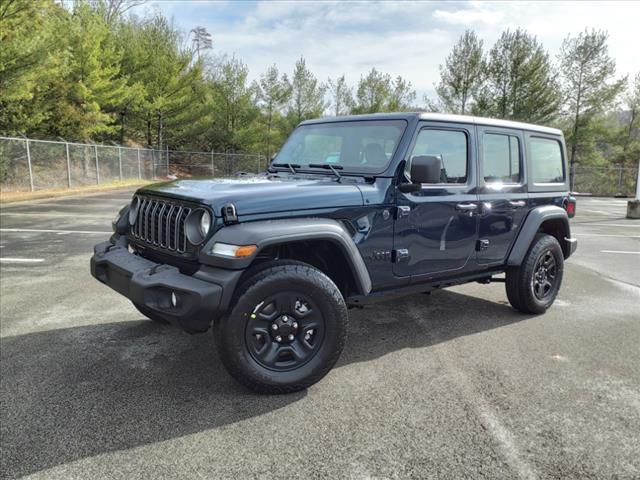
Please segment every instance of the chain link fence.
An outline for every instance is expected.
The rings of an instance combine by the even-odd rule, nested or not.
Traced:
[[[267,168],[267,162],[262,155],[161,150],[57,141],[49,141],[10,137],[0,137],[0,188],[6,192],[33,191],[45,189],[70,188],[133,180],[162,180],[173,177],[183,178],[198,177],[224,177],[245,173],[258,173]]]
[[[590,194],[596,196],[612,196],[634,197],[636,190],[636,183],[638,179],[638,167],[623,167],[619,166],[603,167],[591,167],[577,165],[574,171],[573,191],[582,194]]]
[[[0,188],[5,192],[33,191],[45,189],[69,188],[132,180],[163,180],[169,178],[227,177],[243,173],[258,173],[267,168],[267,160],[262,155],[161,150],[56,141],[49,141],[0,136]],[[634,196],[638,174],[638,167],[592,167],[577,165],[574,170],[573,191],[580,193],[601,196]]]

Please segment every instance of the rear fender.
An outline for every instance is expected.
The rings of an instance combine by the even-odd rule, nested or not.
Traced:
[[[553,224],[556,228],[549,232],[557,238],[562,248],[565,258],[568,258],[573,252],[572,244],[576,241],[571,238],[570,231],[569,221],[567,213],[563,208],[556,206],[549,205],[533,209],[527,216],[508,257],[507,265],[512,266],[520,266],[537,233],[545,230],[545,225]]]

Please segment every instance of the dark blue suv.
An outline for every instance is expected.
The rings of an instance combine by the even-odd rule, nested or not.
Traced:
[[[353,116],[306,121],[298,126],[264,174],[240,179],[185,179],[141,188],[116,219],[112,239],[97,245],[90,264],[94,277],[129,298],[142,313],[155,322],[176,324],[192,334],[212,329],[222,363],[236,379],[258,392],[281,393],[302,389],[321,379],[336,362],[345,344],[348,308],[472,281],[505,281],[507,297],[514,308],[525,313],[542,313],[552,305],[561,285],[564,262],[578,245],[570,235],[569,218],[575,214],[575,199],[570,196],[564,139],[561,130],[522,123],[472,117],[414,113]]]

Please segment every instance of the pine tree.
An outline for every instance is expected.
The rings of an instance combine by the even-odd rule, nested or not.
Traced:
[[[274,130],[275,124],[279,119],[282,108],[287,104],[291,95],[291,85],[286,75],[280,77],[278,69],[274,63],[260,78],[259,82],[255,87],[258,93],[258,97],[265,115],[266,130],[264,133],[265,152],[267,158],[271,158],[274,145],[282,141],[281,136],[279,131]]]
[[[61,102],[51,102],[52,114],[58,121],[56,131],[51,133],[71,139],[89,139],[95,136],[103,137],[116,132],[116,113],[125,101],[127,93],[125,80],[120,75],[121,52],[117,49],[116,45],[103,18],[90,8],[87,3],[77,3],[72,14],[67,20],[65,36],[68,40],[67,55],[64,67],[64,76],[53,88],[53,93]]]
[[[29,134],[37,134],[43,123],[47,118],[47,103],[43,93],[49,83],[56,80],[61,73],[61,63],[65,56],[63,46],[54,41],[57,22],[67,12],[47,0],[7,0],[0,3],[0,132],[6,135]]]
[[[291,82],[291,94],[287,116],[289,123],[289,128],[292,129],[298,124],[304,120],[321,116],[327,106],[324,99],[326,90],[326,86],[317,80],[311,71],[307,68],[305,59],[302,56],[296,63]]]
[[[332,111],[333,115],[337,116],[346,115],[353,107],[353,98],[352,89],[347,85],[344,74],[335,80],[329,78],[327,84],[331,99]]]
[[[484,72],[483,43],[472,30],[466,30],[454,46],[452,51],[447,57],[444,65],[440,65],[440,81],[436,88],[436,92],[442,105],[447,112],[458,114],[467,114],[471,109],[475,97],[482,84]]]
[[[566,100],[565,109],[570,119],[567,137],[572,185],[575,166],[581,156],[586,158],[590,156],[594,148],[592,131],[595,127],[599,115],[614,105],[619,94],[624,87],[626,79],[613,80],[615,73],[615,61],[608,55],[607,40],[608,36],[606,32],[585,30],[575,37],[567,37],[563,43],[560,55],[560,68],[562,75],[562,92]]]
[[[391,76],[377,71],[374,67],[370,72],[359,81],[356,93],[356,105],[353,112],[360,114],[381,112],[385,112],[389,100],[391,89]]]
[[[404,80],[401,76],[397,76],[391,87],[386,107],[386,110],[390,112],[398,112],[414,110],[414,106],[416,98],[416,93],[412,88],[411,82]]]
[[[235,57],[231,57],[221,63],[218,69],[214,74],[212,85],[214,101],[214,125],[217,131],[216,145],[227,152],[234,152],[251,150],[258,140],[255,129],[250,128],[257,116],[256,99],[257,93],[248,82],[248,68],[244,63]]]
[[[546,124],[557,118],[560,98],[551,63],[547,54],[537,40],[526,32],[519,29],[514,32],[508,30],[503,33],[491,50],[485,70],[485,82],[478,96],[478,100],[473,109],[474,113],[502,118]]]

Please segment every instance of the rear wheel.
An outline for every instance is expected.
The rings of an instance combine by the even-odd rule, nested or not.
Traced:
[[[544,313],[554,302],[562,283],[564,258],[562,250],[556,238],[547,234],[538,234],[535,238],[521,265],[517,267],[511,267],[506,273],[506,290],[508,299],[514,308],[524,313]]]
[[[275,262],[251,275],[237,290],[243,293],[238,296],[230,313],[214,324],[214,336],[222,363],[236,380],[255,391],[263,393],[286,393],[304,389],[320,380],[333,366],[340,356],[346,339],[347,325],[347,309],[342,295],[332,280],[319,270],[305,263],[288,261],[281,263]]]
[[[155,313],[143,306],[133,303],[137,310],[145,316],[154,322],[160,324],[164,324],[166,325],[170,323],[166,320],[156,315]]]

